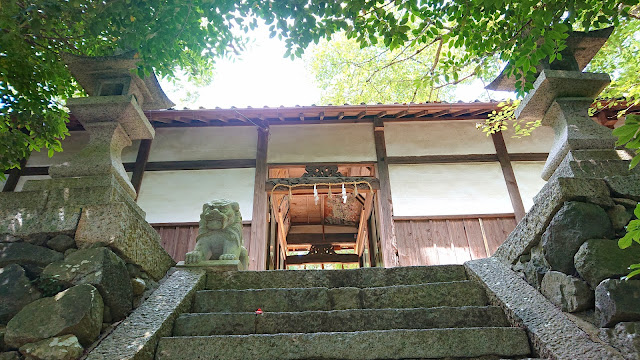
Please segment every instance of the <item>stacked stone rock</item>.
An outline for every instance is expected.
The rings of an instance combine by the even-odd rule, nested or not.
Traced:
[[[84,249],[77,249],[75,240],[67,234],[58,234],[52,237],[46,234],[23,238],[7,235],[0,239],[0,359],[19,359],[24,356],[30,359],[77,359],[98,337],[101,331],[113,323],[124,319],[134,306],[140,304],[146,295],[155,288],[155,282],[136,265],[126,263],[108,247],[96,246]]]
[[[573,201],[565,202],[553,217],[543,234],[539,243],[532,248],[529,254],[522,255],[514,266],[515,270],[520,271],[528,282],[542,292],[550,301],[568,312],[578,312],[595,308],[596,324],[603,327],[614,325],[621,321],[640,320],[640,309],[633,311],[634,307],[620,304],[628,301],[627,293],[637,291],[640,282],[632,281],[625,282],[619,278],[629,273],[628,267],[640,260],[640,245],[623,250],[618,247],[616,239],[624,235],[626,224],[632,219],[636,201],[624,198],[611,198],[609,202],[598,201],[600,205],[588,202]]]

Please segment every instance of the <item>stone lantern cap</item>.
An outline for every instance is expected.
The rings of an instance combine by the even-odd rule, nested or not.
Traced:
[[[562,53],[563,57],[563,61],[556,61],[550,64],[546,62],[536,65],[536,78],[545,69],[560,70],[583,71],[588,64],[593,58],[605,43],[611,34],[614,28],[610,27],[608,28],[586,32],[571,32],[566,41],[567,48]],[[516,77],[507,77],[504,70],[489,84],[485,88],[489,90],[502,91],[516,91],[515,85]]]
[[[129,52],[121,55],[98,57],[79,56],[70,54],[63,54],[63,60],[76,80],[90,96],[112,96],[133,94],[143,110],[153,110],[166,109],[176,105],[166,96],[153,72],[142,80],[133,70],[137,68],[138,59],[134,58],[135,52]]]

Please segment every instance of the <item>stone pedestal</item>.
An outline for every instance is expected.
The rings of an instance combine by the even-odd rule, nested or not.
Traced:
[[[12,236],[26,239],[36,236],[46,236],[51,237],[62,234],[74,237],[78,248],[85,248],[99,244],[108,246],[127,262],[136,264],[156,280],[161,279],[174,262],[160,244],[160,236],[145,220],[145,213],[133,200],[114,175],[26,181],[22,192],[2,193],[3,206],[0,210],[0,236]]]

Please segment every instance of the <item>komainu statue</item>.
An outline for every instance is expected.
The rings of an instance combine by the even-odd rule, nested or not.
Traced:
[[[239,205],[237,202],[221,199],[212,201],[203,205],[203,210],[200,216],[199,231],[194,250],[186,254],[185,261],[186,264],[192,264],[208,260],[240,260],[243,270],[247,270],[248,262],[247,250],[243,245],[242,229],[243,231],[242,218],[239,209]]]

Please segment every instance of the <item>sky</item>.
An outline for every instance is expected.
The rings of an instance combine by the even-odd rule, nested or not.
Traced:
[[[265,106],[274,107],[281,106],[310,105],[320,101],[320,90],[314,85],[311,74],[305,71],[304,63],[300,58],[293,61],[288,58],[282,58],[286,50],[283,41],[273,38],[269,38],[267,31],[256,31],[251,36],[255,39],[235,60],[221,59],[216,63],[216,73],[212,84],[200,90],[200,98],[192,105],[188,105],[189,108],[197,108],[201,106],[205,108],[228,108],[232,106],[239,107],[261,107]],[[181,108],[183,104],[178,103],[179,99],[184,96],[184,92],[176,91],[174,86],[166,81],[161,81],[161,85],[169,97]]]
[[[284,41],[270,37],[266,26],[260,26],[249,36],[255,40],[234,60],[224,59],[218,60],[213,81],[209,86],[195,90],[201,95],[192,104],[179,101],[186,97],[186,92],[168,81],[161,78],[160,82],[168,97],[175,103],[178,110],[185,107],[194,109],[201,107],[209,109],[217,107],[223,108],[238,107],[270,107],[320,104],[320,90],[314,82],[312,74],[305,70],[304,61],[298,58],[291,60],[283,57],[286,50]],[[471,102],[480,98],[486,99],[486,93],[481,82],[477,81],[469,85],[460,85],[456,90],[456,100]],[[497,93],[497,99],[505,99],[505,93]],[[183,86],[194,88],[184,81]]]

